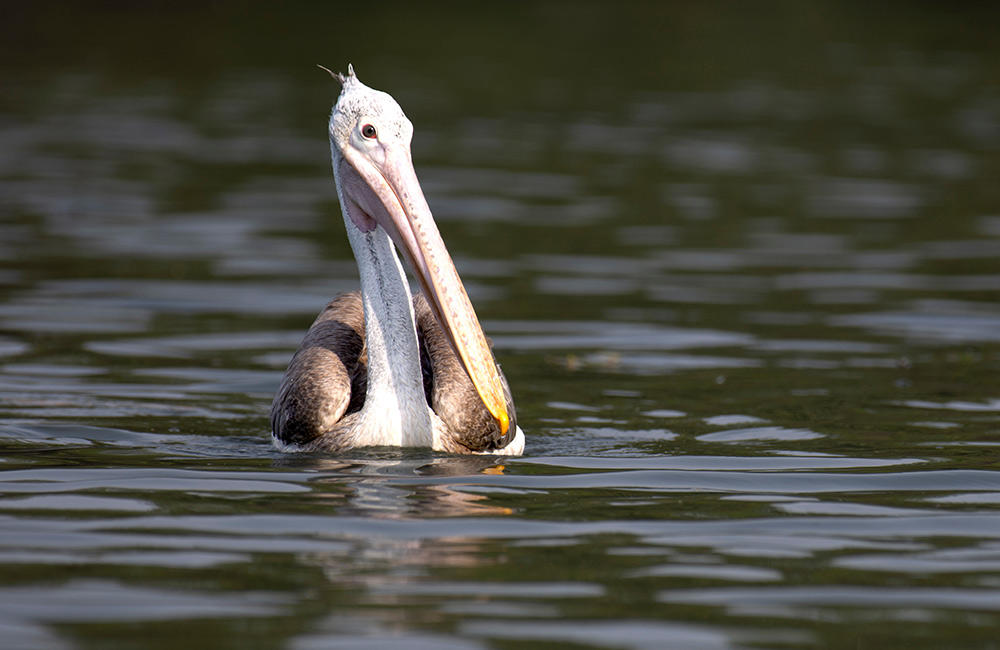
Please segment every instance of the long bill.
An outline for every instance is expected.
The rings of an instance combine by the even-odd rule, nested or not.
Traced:
[[[385,229],[415,274],[431,308],[486,407],[499,423],[503,435],[507,433],[510,421],[504,384],[468,295],[442,239],[417,179],[408,147],[398,145],[385,147],[383,160],[375,162],[350,146],[343,151],[345,163],[341,169],[347,195],[355,205],[348,205],[351,218],[360,227],[372,220]]]

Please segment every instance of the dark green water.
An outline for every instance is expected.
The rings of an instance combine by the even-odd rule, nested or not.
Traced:
[[[0,646],[14,648],[382,648],[473,650],[485,648],[1000,648],[1000,208],[1000,10],[976,3],[519,3],[500,10],[412,3],[363,6],[104,2],[3,5],[0,21]],[[364,83],[394,94],[415,124],[414,159],[425,193],[512,386],[528,444],[525,457],[501,461],[379,449],[337,456],[280,455],[269,447],[266,412],[290,353],[327,299],[358,284],[330,173],[325,121],[337,90],[316,63],[343,70],[352,61]]]

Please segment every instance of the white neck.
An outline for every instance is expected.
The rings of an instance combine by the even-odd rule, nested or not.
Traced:
[[[366,400],[362,410],[358,444],[431,447],[434,441],[431,413],[425,397],[411,294],[404,271],[390,238],[382,228],[362,233],[344,211],[346,227],[359,270],[366,327],[368,374]]]

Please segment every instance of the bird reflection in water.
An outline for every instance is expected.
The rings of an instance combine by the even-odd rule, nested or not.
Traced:
[[[362,603],[383,605],[376,614],[339,607],[324,624],[338,629],[345,627],[365,634],[383,631],[388,626],[411,624],[413,590],[427,585],[428,577],[438,569],[474,568],[507,562],[505,554],[487,552],[495,540],[468,536],[441,535],[439,519],[457,517],[508,516],[514,512],[511,508],[488,504],[486,496],[461,489],[478,475],[503,473],[505,469],[498,458],[477,456],[413,458],[372,450],[370,455],[340,460],[309,455],[287,456],[276,461],[276,467],[316,472],[312,502],[331,509],[339,520],[350,516],[401,522],[402,534],[333,534],[328,551],[303,552],[296,557],[299,564],[321,570],[327,582],[350,592],[352,606]],[[463,477],[463,486],[438,482],[446,477]]]
[[[352,515],[385,518],[485,516],[506,516],[514,513],[510,507],[489,504],[487,496],[465,490],[467,483],[460,486],[442,483],[433,479],[443,477],[473,477],[478,474],[502,474],[505,469],[502,458],[491,456],[461,456],[430,458],[422,457],[401,457],[394,452],[382,458],[374,451],[370,457],[336,458],[307,455],[288,456],[276,460],[274,466],[316,472],[318,477],[310,483],[316,487],[312,499],[332,505],[339,516]]]

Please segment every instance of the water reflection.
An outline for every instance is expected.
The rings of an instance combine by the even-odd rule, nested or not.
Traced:
[[[501,459],[494,457],[460,456],[452,457],[396,459],[367,458],[355,460],[344,458],[334,459],[316,456],[286,455],[274,461],[275,467],[307,471],[318,474],[309,481],[312,485],[339,488],[335,491],[316,490],[311,497],[334,508],[339,514],[394,518],[422,517],[497,516],[512,515],[514,510],[485,503],[485,495],[453,488],[446,483],[415,485],[406,483],[407,477],[462,477],[480,474],[501,476],[505,468]],[[389,451],[390,456],[399,455]]]

